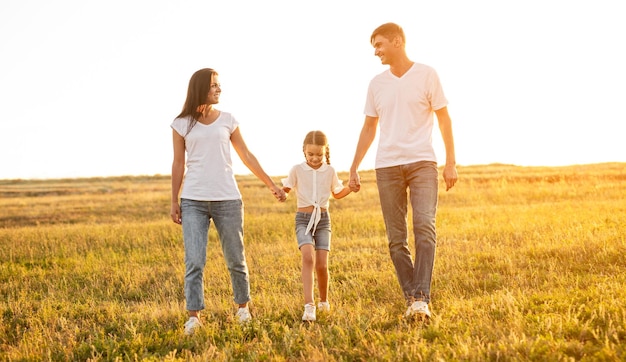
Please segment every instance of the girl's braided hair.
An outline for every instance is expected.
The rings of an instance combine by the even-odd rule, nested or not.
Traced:
[[[326,163],[330,165],[330,152],[327,137],[322,131],[316,130],[314,131],[310,131],[306,136],[303,143],[303,152],[306,145],[310,144],[324,147],[326,151],[325,153],[326,157]]]

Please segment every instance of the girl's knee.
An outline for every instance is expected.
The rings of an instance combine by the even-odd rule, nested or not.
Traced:
[[[315,259],[313,253],[302,252],[302,261],[303,265],[312,265],[315,263]]]

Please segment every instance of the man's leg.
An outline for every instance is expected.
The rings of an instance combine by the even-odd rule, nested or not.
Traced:
[[[376,176],[379,193],[381,208],[386,228],[390,255],[395,268],[396,274],[406,300],[409,301],[412,296],[413,288],[413,265],[407,239],[407,187],[401,166],[391,167],[376,169]]]
[[[435,226],[438,195],[438,170],[435,162],[419,162],[405,166],[409,185],[413,219],[413,229],[415,244],[415,262],[413,274],[414,289],[411,293],[415,300],[420,300],[429,303],[436,248],[436,231]]]

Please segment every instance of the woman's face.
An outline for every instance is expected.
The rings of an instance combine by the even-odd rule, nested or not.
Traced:
[[[216,73],[211,76],[211,81],[207,98],[206,104],[215,104],[219,103],[219,99],[221,92],[221,88],[219,82],[219,77]]]
[[[326,150],[324,146],[322,146],[311,144],[306,144],[304,148],[304,152],[307,163],[312,169],[317,169],[321,166],[325,156]]]

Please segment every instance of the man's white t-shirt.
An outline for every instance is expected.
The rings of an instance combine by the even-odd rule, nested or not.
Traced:
[[[434,111],[447,106],[447,100],[444,95],[437,73],[434,69],[424,64],[415,63],[402,77],[397,77],[387,70],[375,76],[370,82],[368,90],[364,112],[367,116],[377,117],[380,131],[379,140],[375,163],[375,168],[381,168],[402,165],[422,161],[437,161],[432,142],[432,137],[434,118]]]
[[[181,198],[199,201],[217,201],[241,199],[241,195],[236,182],[231,159],[231,134],[235,131],[239,124],[232,114],[222,111],[216,120],[207,126],[197,121],[188,134],[188,118],[176,118],[170,126],[185,139],[186,161],[186,171],[182,187]]]

